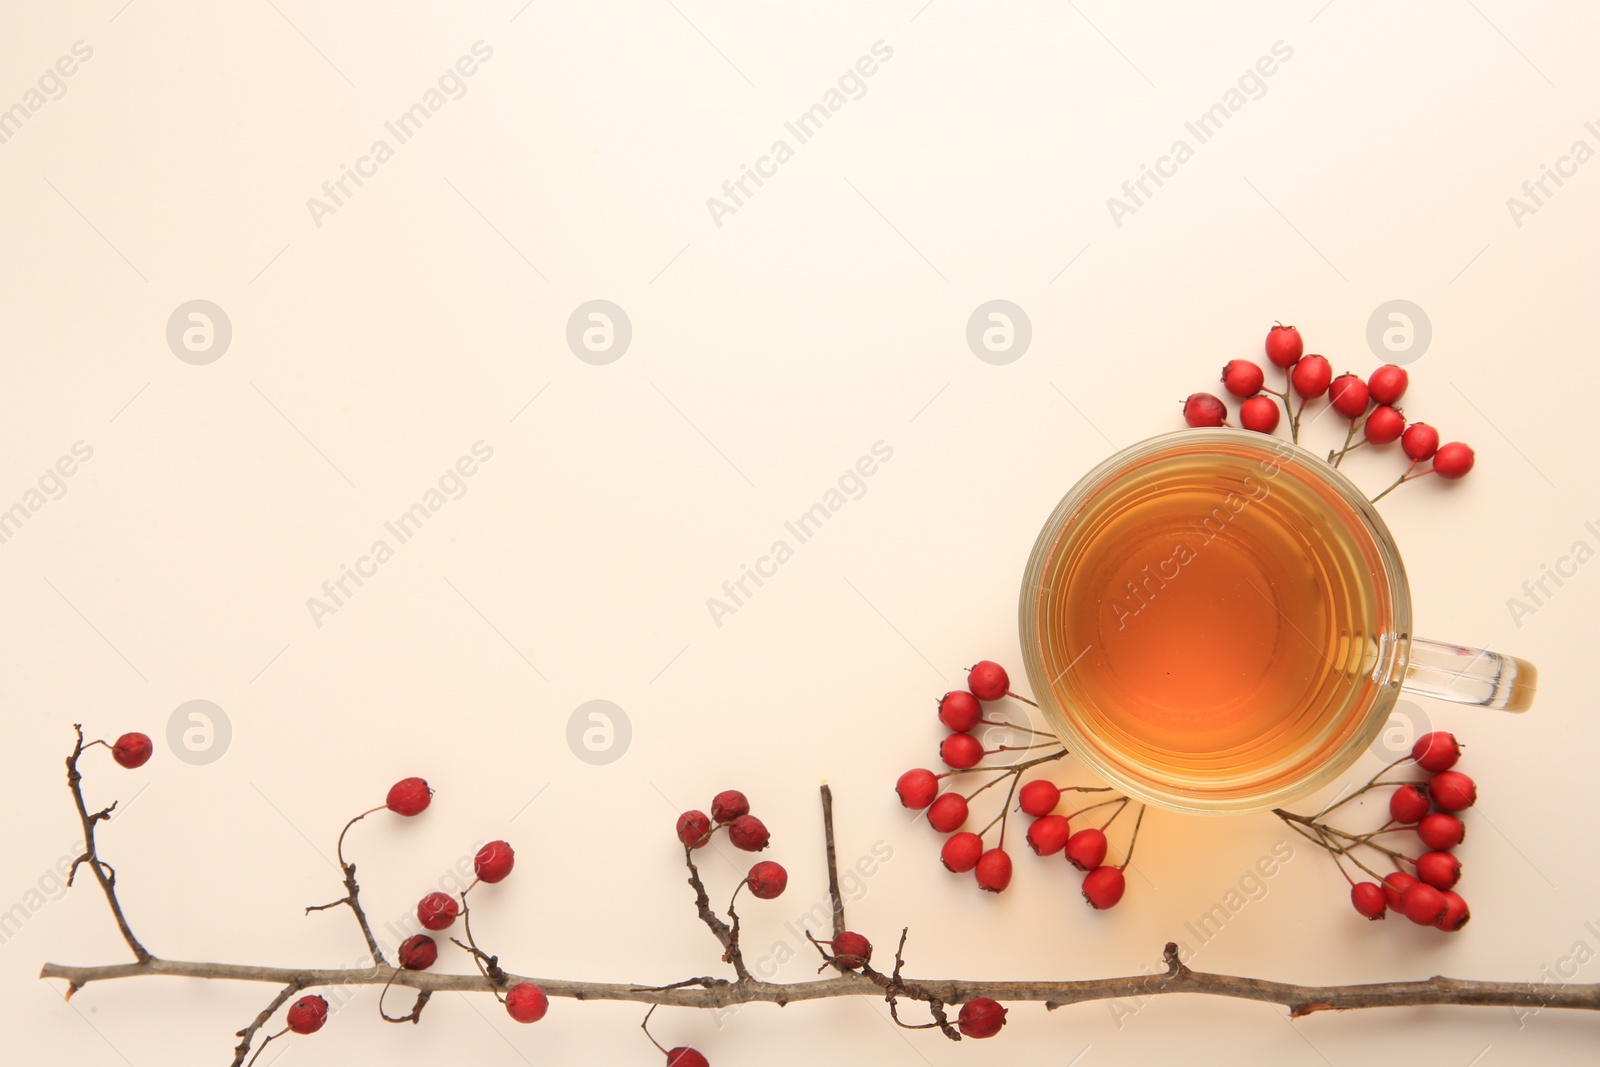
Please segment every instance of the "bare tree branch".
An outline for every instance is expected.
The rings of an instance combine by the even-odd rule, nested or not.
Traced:
[[[1351,985],[1317,986],[1194,971],[1177,962],[1175,943],[1166,950],[1167,972],[1071,981],[975,981],[955,979],[922,979],[914,985],[946,1003],[962,1003],[979,995],[1005,1002],[1042,1002],[1050,1009],[1083,1002],[1176,994],[1197,994],[1283,1005],[1295,1018],[1319,1011],[1433,1005],[1502,1006],[1600,1011],[1600,983],[1554,985],[1537,983],[1482,981],[1437,977],[1422,980]],[[44,965],[40,977],[63,979],[80,988],[95,982],[144,977],[175,977],[287,984],[300,982],[300,988],[393,984],[432,992],[493,992],[494,985],[481,975],[370,969],[300,969],[151,958],[146,962],[94,966]],[[866,975],[839,975],[816,981],[772,983],[755,980],[712,984],[709,988],[573,981],[507,973],[509,983],[534,982],[549,996],[586,1000],[610,1000],[706,1009],[758,1002],[785,1004],[847,996],[881,996],[883,990]]]

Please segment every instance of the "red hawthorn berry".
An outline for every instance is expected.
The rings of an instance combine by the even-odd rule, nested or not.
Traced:
[[[289,1007],[286,1017],[287,1024],[290,1030],[298,1034],[309,1034],[317,1032],[326,1022],[329,1012],[329,1007],[325,998],[319,995],[307,995],[298,999]]]
[[[1062,851],[1071,834],[1069,822],[1066,817],[1059,815],[1046,815],[1033,820],[1026,833],[1027,841],[1037,855],[1046,856]]]
[[[539,1021],[546,1015],[549,1004],[548,998],[539,986],[528,982],[513,984],[507,991],[505,997],[505,1004],[508,1014],[515,1020],[521,1023],[533,1023]]]
[[[1445,812],[1456,812],[1471,807],[1478,798],[1474,781],[1468,776],[1458,771],[1447,770],[1434,775],[1429,782],[1429,792],[1436,806]]]
[[[978,834],[968,831],[962,831],[954,834],[947,839],[941,850],[941,860],[946,869],[954,873],[966,873],[972,871],[977,865],[984,851],[982,838]]]
[[[1446,851],[1430,851],[1419,857],[1415,865],[1418,879],[1441,891],[1451,889],[1459,880],[1462,866],[1458,858]]]
[[[147,762],[153,753],[153,743],[147,735],[139,732],[129,732],[120,736],[112,746],[112,754],[115,761],[124,768],[135,769]]]
[[[1380,404],[1392,406],[1397,403],[1408,387],[1409,379],[1407,372],[1399,366],[1387,364],[1374,371],[1368,380],[1369,391],[1372,399]]]
[[[1435,812],[1424,817],[1417,825],[1418,836],[1429,849],[1440,851],[1446,851],[1460,844],[1464,839],[1464,823],[1454,815],[1441,812]]]
[[[1437,929],[1448,932],[1458,932],[1470,919],[1470,913],[1466,901],[1458,894],[1451,890],[1442,892],[1446,902],[1445,910],[1434,924]]]
[[[981,856],[975,868],[975,877],[980,888],[986,891],[997,893],[1003,892],[1008,886],[1013,872],[1013,865],[1010,857],[1003,849],[995,848],[987,851]]]
[[[713,798],[711,809],[712,818],[719,824],[728,823],[748,813],[750,809],[749,801],[743,793],[737,790],[723,790]]]
[[[1417,879],[1405,872],[1397,871],[1384,876],[1383,885],[1387,906],[1394,910],[1401,910],[1401,901],[1404,891],[1417,883]]]
[[[849,970],[858,969],[870,961],[872,953],[872,946],[869,940],[858,933],[851,931],[844,931],[834,937],[829,943],[833,953],[832,960],[836,965]]]
[[[1369,920],[1380,920],[1384,918],[1387,907],[1385,891],[1377,883],[1366,881],[1353,885],[1351,892],[1351,900],[1356,911]]]
[[[1187,425],[1193,428],[1206,427],[1219,427],[1225,424],[1227,412],[1223,402],[1212,394],[1201,392],[1190,394],[1182,406],[1183,416]]]
[[[1440,446],[1434,455],[1432,468],[1440,477],[1450,480],[1455,480],[1465,476],[1473,467],[1475,460],[1475,454],[1469,446],[1459,442],[1452,442]]]
[[[398,948],[398,956],[401,968],[416,971],[426,970],[436,962],[438,954],[437,944],[433,938],[425,934],[416,934],[404,940]]]
[[[1321,355],[1310,355],[1304,357],[1296,363],[1291,373],[1291,379],[1295,392],[1303,398],[1308,400],[1322,396],[1329,388],[1332,377],[1331,364]]]
[[[695,1048],[684,1046],[678,1046],[667,1052],[667,1067],[709,1067],[708,1059]]]
[[[1301,358],[1303,351],[1303,340],[1298,330],[1292,326],[1284,326],[1280,324],[1270,329],[1265,342],[1265,352],[1269,360],[1275,365],[1281,368],[1291,367]]]
[[[767,848],[769,841],[769,831],[759,819],[750,815],[743,815],[729,823],[729,841],[743,851],[757,852]]]
[[[426,930],[439,931],[451,926],[459,914],[459,905],[455,898],[445,893],[436,891],[427,895],[419,901],[417,908],[417,916],[420,923]]]
[[[1036,817],[1048,815],[1057,807],[1062,791],[1048,780],[1035,779],[1022,786],[1019,792],[1019,806],[1024,813]]]
[[[782,894],[787,884],[787,873],[784,867],[773,861],[760,861],[750,868],[747,879],[751,893],[759,899],[774,899]]]
[[[957,793],[946,792],[934,800],[928,810],[928,821],[931,827],[941,833],[948,833],[958,830],[965,822],[968,816],[968,804],[965,797]]]
[[[1458,761],[1461,754],[1461,749],[1458,741],[1451,733],[1443,731],[1434,731],[1420,737],[1413,746],[1411,756],[1421,768],[1432,773],[1438,773],[1451,769]]]
[[[983,660],[972,666],[969,672],[969,689],[974,696],[983,701],[997,701],[1009,692],[1009,677],[1005,669],[993,661]]]
[[[956,769],[968,769],[975,766],[981,761],[984,754],[982,744],[978,739],[967,733],[951,733],[940,745],[939,752],[942,760],[950,767]]]
[[[1406,825],[1416,824],[1429,812],[1431,804],[1423,792],[1413,785],[1408,784],[1399,786],[1392,795],[1390,801],[1390,816],[1395,822]]]
[[[1400,909],[1412,922],[1424,926],[1432,926],[1442,917],[1447,908],[1447,902],[1441,890],[1424,882],[1415,882],[1401,893]]]
[[[1405,419],[1397,409],[1382,404],[1371,411],[1363,425],[1363,434],[1368,442],[1379,445],[1391,443],[1401,436],[1405,427]]]
[[[1126,886],[1124,873],[1120,868],[1109,866],[1100,866],[1089,872],[1084,879],[1082,891],[1086,900],[1097,910],[1105,910],[1115,906],[1123,897]]]
[[[681,843],[690,848],[700,848],[706,844],[712,831],[712,822],[709,816],[698,810],[689,810],[678,816],[675,833]]]
[[[480,881],[491,884],[500,882],[510,874],[514,864],[514,852],[509,843],[503,840],[494,840],[483,846],[476,855],[474,863],[476,876]]]
[[[1108,849],[1108,844],[1105,834],[1097,828],[1088,828],[1074,833],[1069,837],[1064,849],[1067,859],[1080,870],[1088,872],[1100,867],[1103,863]]]
[[[938,793],[938,777],[930,770],[918,768],[903,773],[897,781],[896,791],[904,807],[914,810],[926,809]]]
[[[1274,398],[1266,396],[1257,396],[1241,402],[1239,413],[1240,426],[1246,430],[1266,434],[1273,434],[1280,422],[1280,412],[1278,404]]]
[[[941,722],[952,731],[965,733],[973,729],[982,720],[982,709],[976,697],[968,690],[953,690],[943,695],[938,705],[938,716]]]
[[[1005,1024],[1008,1010],[991,998],[977,997],[963,1004],[958,1015],[958,1027],[963,1036],[976,1039],[988,1038],[996,1035]]]
[[[1437,430],[1429,424],[1417,422],[1407,427],[1401,437],[1401,447],[1408,458],[1414,462],[1420,462],[1433,456],[1439,447],[1440,436]]]
[[[1223,367],[1220,380],[1228,392],[1241,399],[1251,397],[1260,391],[1264,383],[1264,373],[1261,367],[1252,361],[1241,359],[1235,359],[1230,361]]]
[[[1365,381],[1358,376],[1348,372],[1337,377],[1330,383],[1328,394],[1331,406],[1341,415],[1349,419],[1355,419],[1365,413],[1370,401],[1369,389]]]
[[[389,790],[386,799],[386,806],[397,814],[407,817],[415,817],[428,807],[431,801],[432,792],[425,780],[419,777],[409,777],[396,782]]]

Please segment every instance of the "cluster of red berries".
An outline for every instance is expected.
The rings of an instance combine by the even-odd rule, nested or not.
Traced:
[[[757,852],[766,849],[771,838],[768,829],[760,819],[750,813],[750,804],[745,794],[738,790],[728,789],[713,796],[709,814],[697,809],[686,810],[676,819],[675,836],[684,847],[686,856],[707,845],[718,831],[726,831],[729,842],[742,851]],[[754,863],[734,891],[734,898],[743,887],[758,899],[769,900],[780,896],[786,890],[788,877],[786,869],[776,861],[764,860]],[[666,1054],[668,1067],[708,1067],[708,1060],[693,1047],[681,1046],[668,1050],[656,1045]]]
[[[1265,342],[1266,359],[1285,372],[1285,387],[1278,391],[1265,386],[1265,371],[1258,363],[1245,359],[1232,359],[1222,369],[1221,382],[1228,393],[1239,399],[1239,425],[1247,430],[1273,435],[1284,416],[1288,419],[1293,439],[1297,442],[1302,413],[1309,402],[1326,397],[1333,410],[1350,422],[1344,447],[1328,454],[1336,466],[1345,454],[1361,444],[1385,445],[1398,441],[1410,464],[1401,481],[1431,473],[1452,481],[1471,471],[1475,458],[1472,448],[1460,442],[1440,443],[1439,431],[1425,423],[1408,423],[1397,405],[1410,384],[1407,370],[1393,364],[1381,366],[1366,379],[1348,371],[1335,377],[1329,360],[1318,354],[1305,355],[1302,337],[1296,328],[1279,324],[1270,329]],[[1189,396],[1183,404],[1184,421],[1191,427],[1227,426],[1227,408],[1220,397],[1199,391]],[[1417,473],[1416,466],[1430,460],[1430,467]],[[1292,397],[1299,397],[1299,407],[1293,406]],[[1364,441],[1353,440],[1359,430]]]
[[[760,852],[768,846],[770,838],[769,830],[760,819],[751,814],[748,798],[739,790],[724,790],[713,797],[710,816],[698,809],[685,810],[677,819],[675,833],[687,851],[703,848],[719,830],[726,830],[729,842],[743,851]],[[752,894],[761,899],[772,899],[781,894],[787,883],[787,875],[782,865],[765,860],[752,866],[743,884],[748,885]]]
[[[709,816],[703,811],[692,809],[681,814],[677,819],[675,833],[687,852],[704,847],[718,830],[726,830],[730,843],[743,851],[758,852],[769,846],[770,834],[763,822],[751,814],[748,798],[739,790],[725,790],[714,795]],[[759,861],[750,868],[740,887],[748,887],[751,894],[759,899],[773,899],[781,895],[787,885],[787,872],[783,866],[773,861]]]
[[[1002,893],[1012,881],[1013,863],[1004,843],[1009,804],[981,831],[964,830],[970,815],[970,803],[977,795],[1010,777],[1020,810],[1032,819],[1025,836],[1036,856],[1063,854],[1075,867],[1087,873],[1083,887],[1084,897],[1097,909],[1111,908],[1121,899],[1126,886],[1122,867],[1105,865],[1108,846],[1104,825],[1073,830],[1071,819],[1090,810],[1117,803],[1117,814],[1125,800],[1109,801],[1067,814],[1057,814],[1064,791],[1099,791],[1078,787],[1062,787],[1042,778],[1019,784],[1024,770],[1066,755],[1057,742],[985,750],[971,732],[981,724],[1038,733],[1002,720],[985,717],[983,704],[1009,697],[1032,703],[1009,689],[1009,676],[1000,664],[985,659],[970,668],[968,688],[946,693],[938,702],[938,719],[950,731],[939,746],[939,755],[949,769],[942,773],[917,767],[900,775],[895,788],[902,804],[911,810],[926,810],[929,826],[947,837],[939,855],[944,866],[953,873],[972,873],[981,890]],[[984,756],[1038,746],[1059,751],[1009,768],[983,768]],[[998,776],[968,795],[951,788],[941,792],[941,781],[984,769],[994,769]],[[998,844],[988,848],[984,837],[998,825],[1000,829]]]
[[[1458,740],[1449,732],[1435,731],[1418,738],[1410,754],[1385,767],[1363,787],[1312,818],[1290,816],[1297,829],[1328,851],[1351,887],[1351,904],[1360,915],[1372,920],[1384,919],[1389,911],[1396,911],[1417,924],[1449,932],[1459,931],[1471,918],[1467,903],[1455,890],[1463,868],[1452,850],[1464,840],[1465,826],[1459,814],[1477,802],[1475,781],[1455,768],[1462,752]],[[1375,788],[1395,785],[1389,798],[1387,822],[1375,830],[1358,834],[1316,820]],[[1365,847],[1387,857],[1397,870],[1383,877],[1356,857],[1355,850]],[[1408,762],[1430,775],[1425,781],[1397,782],[1383,780],[1385,773]],[[1424,850],[1413,857],[1403,846],[1383,844],[1374,839],[1392,834],[1414,834]],[[1341,859],[1348,859],[1375,880],[1357,882],[1345,871]]]
[[[475,881],[462,891],[460,898],[436,890],[421,898],[416,908],[417,919],[426,930],[437,932],[450,928],[465,909],[465,894],[479,883],[496,884],[508,877],[514,866],[515,854],[511,845],[503,840],[494,840],[482,846],[474,857]],[[548,1010],[548,997],[536,984],[523,982],[510,985],[503,998],[508,1014],[518,1022],[531,1023],[542,1019]],[[413,777],[396,782],[387,795],[385,808],[406,817],[415,817],[430,805],[432,792],[424,779]],[[428,934],[419,933],[405,939],[399,947],[397,955],[401,969],[417,971],[429,969],[438,959],[438,943]]]
[[[1388,828],[1410,828],[1427,850],[1414,858],[1400,857],[1413,868],[1414,875],[1400,869],[1384,877],[1382,886],[1368,881],[1352,886],[1352,903],[1358,912],[1369,919],[1383,919],[1387,910],[1396,910],[1417,924],[1449,932],[1459,931],[1470,919],[1468,904],[1454,889],[1461,877],[1462,865],[1452,850],[1464,840],[1465,826],[1458,814],[1476,803],[1477,793],[1474,779],[1454,769],[1462,750],[1454,735],[1437,730],[1418,739],[1410,756],[1417,766],[1431,775],[1426,781],[1400,785],[1390,797]]]

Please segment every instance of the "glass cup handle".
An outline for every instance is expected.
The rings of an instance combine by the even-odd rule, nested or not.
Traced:
[[[1531,707],[1537,683],[1537,671],[1531,662],[1485,650],[1414,638],[1410,642],[1409,662],[1401,686],[1408,692],[1464,704],[1522,713]]]

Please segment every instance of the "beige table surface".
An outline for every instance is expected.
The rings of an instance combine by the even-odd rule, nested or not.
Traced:
[[[786,959],[823,884],[815,787],[834,783],[845,861],[879,853],[850,918],[882,944],[910,925],[910,972],[941,976],[1084,977],[1153,968],[1166,939],[1191,940],[1196,967],[1314,983],[1430,976],[1600,982],[1593,649],[1600,566],[1562,559],[1600,547],[1594,354],[1600,130],[1592,6],[1465,3],[1042,4],[374,3],[107,1],[7,9],[1,33],[0,510],[22,505],[0,544],[7,830],[0,868],[0,982],[8,1055],[23,1063],[219,1064],[270,989],[157,980],[92,987],[66,1004],[38,966],[126,957],[93,887],[62,894],[52,871],[78,837],[60,765],[76,720],[99,736],[145,728],[159,753],[136,773],[91,761],[90,797],[125,807],[103,833],[135,927],[160,955],[292,965],[357,963],[362,946],[348,915],[299,913],[338,894],[332,838],[399,775],[425,774],[439,794],[417,825],[372,822],[351,840],[380,930],[483,838],[512,838],[519,870],[483,900],[475,928],[512,967],[538,974],[659,983],[716,970],[714,944],[694,920],[669,831],[675,813],[730,785],[750,793],[792,875],[787,896],[748,913],[746,944]],[[1066,487],[1114,446],[1177,427],[1177,402],[1284,318],[1342,369],[1371,370],[1367,320],[1390,300],[1411,301],[1431,326],[1405,408],[1478,449],[1478,469],[1460,485],[1411,485],[1383,503],[1411,569],[1419,633],[1526,655],[1544,674],[1538,707],[1521,719],[1417,702],[1409,715],[1462,733],[1483,795],[1461,853],[1475,921],[1456,938],[1355,918],[1330,864],[1303,847],[1207,942],[1185,935],[1286,835],[1271,817],[1221,821],[1151,815],[1127,901],[1104,916],[1085,909],[1064,866],[1020,855],[1013,890],[995,900],[938,868],[935,838],[893,802],[897,773],[934,758],[931,701],[983,655],[1019,668],[1014,598],[1032,536]],[[663,1041],[701,1045],[714,1063],[927,1062],[1282,1064],[1582,1062],[1596,1019],[1501,1009],[1406,1010],[1289,1021],[1270,1005],[1178,999],[1014,1012],[1002,1038],[981,1047],[895,1031],[872,1000],[655,1017]],[[437,997],[418,1028],[383,1025],[365,992],[315,1037],[277,1045],[293,1063],[654,1063],[633,1005],[557,1003],[540,1026],[520,1028],[485,998]],[[980,360],[965,339],[969,316],[991,299],[1014,303],[1029,321],[1030,344]],[[617,760],[591,765],[568,746],[595,699],[622,708],[631,734]],[[880,459],[803,543],[785,530],[877,447]],[[212,702],[212,750],[173,752],[194,700]],[[567,345],[568,320],[590,300],[611,302],[610,332]],[[1549,567],[1571,574],[1529,613],[1507,604]],[[1374,491],[1394,472],[1394,456],[1359,456],[1347,468]],[[707,602],[758,564],[770,575],[725,612]],[[718,896],[732,885],[736,855],[706,865]],[[798,981],[814,967],[803,952],[777,972]]]

